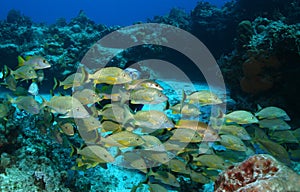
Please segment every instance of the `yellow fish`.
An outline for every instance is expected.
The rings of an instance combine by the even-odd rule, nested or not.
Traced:
[[[235,136],[231,135],[222,135],[220,136],[221,138],[220,143],[225,147],[228,149],[230,149],[236,151],[246,151],[247,149],[247,148],[241,139]]]
[[[210,105],[219,104],[223,103],[221,99],[215,94],[210,91],[204,90],[199,90],[201,91],[197,91],[189,95],[188,95],[186,99],[190,101],[188,102],[191,104],[197,104],[197,103],[203,106],[206,105]]]
[[[26,57],[26,60],[25,60],[20,56],[18,56],[19,67],[20,66],[29,66],[33,68],[35,70],[43,69],[48,68],[52,67],[51,66],[50,64],[44,57],[40,56],[30,56]]]
[[[128,147],[139,146],[144,144],[144,140],[138,135],[130,132],[128,131],[120,131],[122,132],[115,133],[104,138],[101,138],[101,142],[105,144],[105,146],[111,146]]]
[[[84,90],[76,91],[75,94],[74,92],[72,96],[77,99],[84,105],[93,104],[102,100],[101,99],[99,96],[94,90],[90,89],[82,89]]]
[[[90,116],[88,112],[83,106],[76,98],[69,96],[53,96],[50,100],[49,102],[48,102],[44,100],[44,105],[49,107],[53,111],[62,115],[61,118],[85,118]]]
[[[258,123],[258,119],[251,113],[247,111],[242,110],[238,110],[227,114],[224,116],[227,123],[233,122],[239,124],[247,124]]]
[[[125,72],[121,69],[117,67],[105,67],[107,68],[102,68],[94,73],[95,74],[89,74],[88,77],[89,80],[93,80],[94,84],[101,84],[103,83],[113,85],[118,84],[122,84],[127,83],[132,81],[132,78]]]
[[[14,71],[10,69],[10,74],[12,74],[13,75],[15,79],[20,79],[25,80],[36,79],[37,77],[37,76],[36,72],[35,72],[33,67],[27,65],[23,65],[25,66],[22,66]]]
[[[290,118],[286,112],[282,109],[277,107],[271,106],[269,107],[267,107],[262,109],[255,113],[255,117],[256,116],[260,119],[273,119],[277,118],[282,119],[286,121],[290,121]]]

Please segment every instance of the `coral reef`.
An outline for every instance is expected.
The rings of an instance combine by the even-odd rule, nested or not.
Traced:
[[[299,67],[296,63],[300,63],[300,58],[299,25],[282,23],[282,21],[273,21],[266,18],[258,17],[253,21],[242,21],[237,29],[238,35],[235,41],[236,47],[232,53],[222,57],[219,61],[223,75],[227,84],[232,90],[236,96],[243,95],[240,90],[245,92],[242,100],[251,99],[245,102],[241,100],[241,97],[234,98],[246,108],[252,108],[255,106],[245,106],[246,103],[254,103],[250,100],[254,98],[256,103],[263,103],[267,105],[278,105],[284,107],[288,107],[292,113],[296,114],[299,109],[295,96],[294,88],[299,86],[299,82],[297,77],[299,73]],[[268,97],[273,99],[265,99]]]
[[[289,191],[297,191],[300,187],[300,175],[294,172],[289,168],[278,162],[276,159],[269,155],[262,154],[260,155],[254,155],[238,165],[231,167],[224,172],[220,174],[219,178],[215,181],[215,191],[251,191],[276,191],[280,192]]]
[[[300,84],[300,40],[300,11],[299,0],[275,0],[257,1],[240,0],[226,3],[221,9],[206,2],[199,2],[191,13],[187,13],[180,9],[172,9],[167,16],[156,16],[146,22],[163,23],[175,26],[190,32],[201,40],[218,59],[227,85],[230,89],[231,97],[237,101],[228,108],[239,108],[255,111],[257,103],[267,106],[272,105],[284,108],[291,116],[293,121],[298,121],[300,108],[298,88]],[[43,114],[31,115],[10,104],[8,113],[0,119],[0,182],[2,191],[98,191],[129,190],[139,183],[145,185],[144,173],[124,169],[108,164],[108,170],[99,166],[86,170],[82,167],[71,168],[78,159],[69,156],[70,152],[69,142],[80,147],[80,137],[75,130],[74,138],[56,131],[57,127],[50,119],[48,127]],[[50,25],[34,23],[19,11],[11,10],[4,21],[0,21],[0,64],[16,70],[17,56],[42,55],[51,63],[52,67],[45,70],[45,82],[40,86],[47,94],[52,87],[52,77],[62,80],[76,71],[86,52],[100,39],[109,33],[118,30],[120,26],[107,26],[93,22],[82,11],[68,23],[64,18],[59,18],[55,24]],[[208,162],[199,159],[206,157],[198,152],[199,144],[191,143],[183,151],[179,151],[175,159],[182,163],[186,162],[185,166],[179,167],[175,165],[170,169],[167,164],[153,169],[152,176],[147,174],[147,178],[150,182],[159,177],[160,184],[166,184],[171,177],[165,177],[168,172],[175,178],[168,189],[172,189],[172,184],[179,182],[178,190],[183,191],[203,189],[212,192],[212,181],[216,179],[219,172],[230,164],[242,161],[250,155],[254,154],[253,149],[261,153],[252,141],[242,141],[247,147],[247,151],[235,151],[225,147],[218,140],[213,150],[208,150],[212,155],[220,157]],[[229,191],[246,189],[251,190],[263,187],[267,190],[275,186],[277,191],[298,190],[299,176],[269,155],[255,155],[239,165],[232,167],[220,175],[215,184],[216,191]],[[189,59],[174,50],[161,46],[160,31],[154,31],[145,37],[145,45],[127,49],[108,61],[99,59],[98,55],[88,57],[101,65],[116,66],[123,69],[143,60],[151,58],[167,60],[177,66],[194,81],[206,81],[194,69],[188,67],[193,65]],[[273,134],[278,132],[266,131],[270,143],[281,147],[287,160],[299,161],[299,145],[286,138],[286,142],[278,144]],[[158,73],[141,64],[135,65],[141,73],[141,77],[146,79],[155,78]],[[180,102],[173,89],[166,89],[163,93],[169,96],[169,102],[172,106]],[[173,133],[168,130],[162,132],[158,131],[153,134],[163,141]],[[201,107],[201,120],[208,120],[210,108]],[[98,51],[104,54],[119,51],[98,46]],[[173,86],[180,90],[187,88],[182,82]],[[245,126],[253,139],[253,126]],[[157,40],[157,46],[146,44],[153,39]],[[295,170],[299,171],[299,163],[291,162]],[[132,42],[145,34],[130,37]],[[271,154],[277,157],[281,156],[274,150]],[[26,84],[23,80],[18,84],[22,87]],[[120,36],[128,35],[123,31]],[[290,127],[296,128],[292,122]]]

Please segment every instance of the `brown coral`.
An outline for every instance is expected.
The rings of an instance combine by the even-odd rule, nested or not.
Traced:
[[[265,51],[262,51],[255,54],[258,54],[253,56],[251,55],[250,54],[250,58],[246,60],[243,64],[243,69],[244,77],[241,79],[240,84],[242,90],[248,93],[256,94],[262,92],[270,90],[273,86],[274,85],[274,81],[277,80],[274,71],[278,71],[281,65],[277,57],[274,55],[269,56]]]
[[[215,192],[227,191],[225,192],[234,191],[252,192],[256,191],[258,192],[261,191],[267,192],[275,191],[279,192],[284,191],[295,191],[300,189],[300,175],[299,175],[286,166],[277,161],[276,159],[269,155],[265,154],[258,155],[254,155],[238,165],[229,167],[225,172],[221,173],[215,183]]]

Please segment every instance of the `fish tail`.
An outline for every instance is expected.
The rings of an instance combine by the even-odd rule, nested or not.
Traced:
[[[70,143],[71,150],[70,157],[71,157],[78,154],[77,152],[78,152],[77,148],[73,145]]]
[[[48,101],[40,95],[38,95],[42,100],[42,104],[40,105],[40,109],[42,109],[47,106]]]
[[[87,82],[89,78],[89,74],[83,66],[82,65],[81,70],[82,76],[81,83],[83,83]]]
[[[18,66],[20,67],[24,65],[25,61],[21,56],[18,56]]]
[[[54,90],[58,87],[60,86],[61,82],[54,77],[54,85],[52,89],[53,90]]]
[[[134,120],[134,115],[132,114],[130,109],[128,105],[124,104],[123,106],[125,109],[124,120],[122,125],[124,125],[128,123],[133,120]]]
[[[8,94],[6,96],[9,103],[14,103],[14,99]]]
[[[126,101],[130,99],[126,93],[126,92],[120,89],[119,91],[121,99],[120,101],[120,105],[123,106],[124,105]]]
[[[180,108],[180,114],[182,111],[182,109],[187,96],[186,95],[185,91],[183,89],[182,91],[182,99],[180,105],[181,103]]]
[[[12,74],[13,76],[13,70],[11,69],[6,65],[4,65],[4,66],[3,72],[4,71],[3,75],[4,73],[3,77],[5,78],[10,75]]]

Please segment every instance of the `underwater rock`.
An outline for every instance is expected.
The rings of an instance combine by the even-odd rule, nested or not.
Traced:
[[[10,43],[8,44],[0,44],[0,61],[1,65],[7,65],[9,67],[13,67],[15,64],[16,59],[20,53],[19,51],[19,47],[17,45]]]
[[[238,50],[243,50],[243,45],[247,44],[251,39],[252,35],[253,35],[252,24],[249,20],[244,20],[238,24],[237,31],[237,44]]]
[[[21,25],[26,26],[30,26],[32,23],[29,17],[22,15],[20,11],[19,10],[11,9],[8,13],[6,18],[6,22],[8,23]]]
[[[229,167],[225,172],[221,173],[215,183],[215,191],[265,191],[265,192],[270,191],[284,192],[285,191],[297,191],[300,187],[300,176],[295,172],[286,166],[279,162],[273,157],[264,153],[259,155],[255,155],[249,158],[243,162],[235,166]]]

